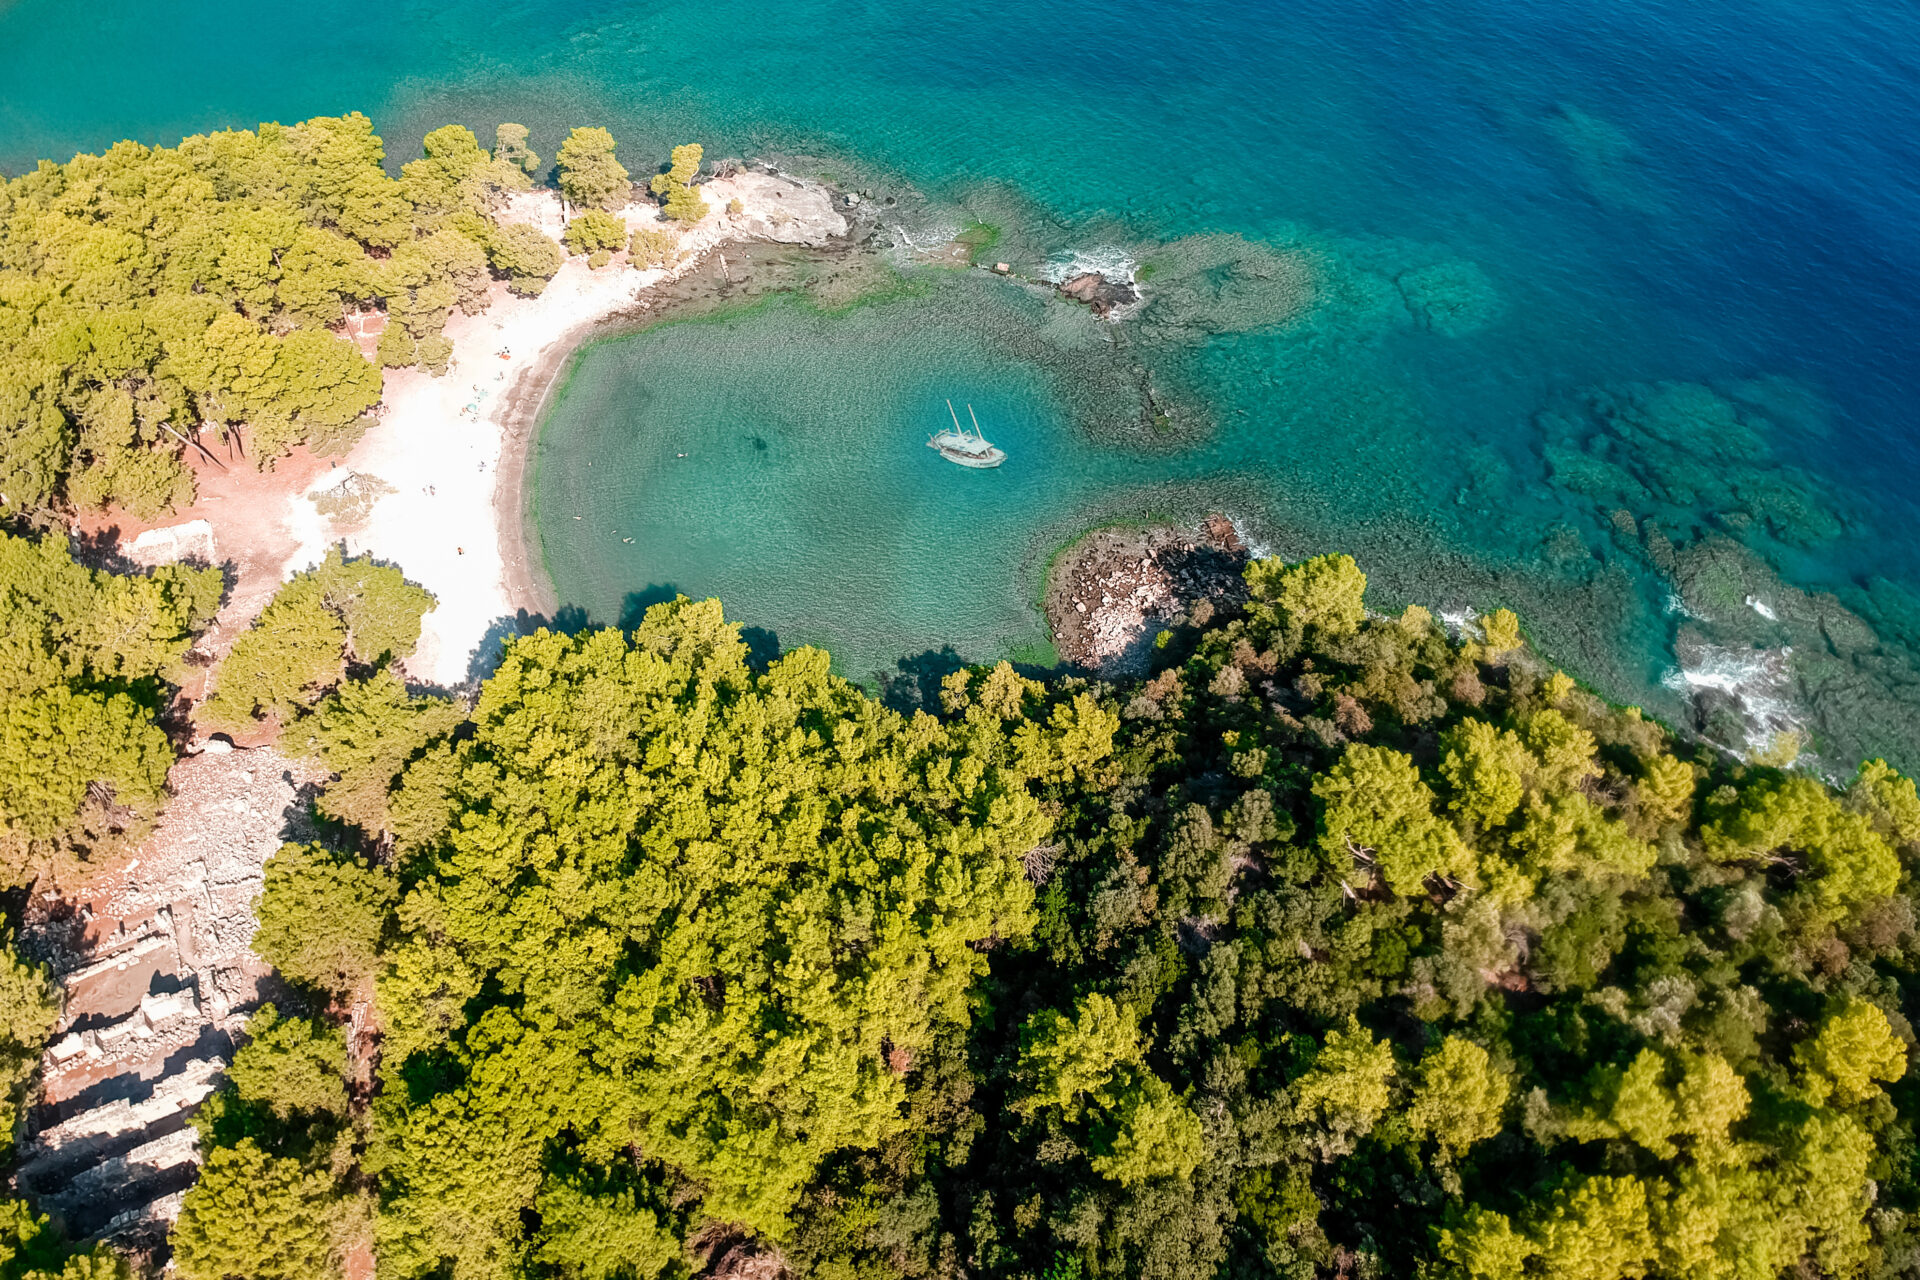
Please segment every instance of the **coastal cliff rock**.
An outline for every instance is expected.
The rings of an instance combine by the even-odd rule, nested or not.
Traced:
[[[1250,556],[1231,521],[1218,513],[1207,518],[1198,530],[1169,527],[1096,529],[1060,556],[1050,575],[1044,606],[1056,649],[1066,663],[1110,677],[1142,673],[1149,666],[1157,631],[1184,621],[1202,623],[1220,608],[1236,608],[1246,599],[1242,572]]]

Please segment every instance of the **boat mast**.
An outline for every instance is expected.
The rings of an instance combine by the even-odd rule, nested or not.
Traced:
[[[957,414],[953,409],[950,398],[946,402],[953,420],[955,432],[956,435],[965,436],[959,425],[957,419]]]
[[[983,434],[978,425],[977,418],[969,402],[969,409],[970,419],[972,420],[976,437],[984,440]]]

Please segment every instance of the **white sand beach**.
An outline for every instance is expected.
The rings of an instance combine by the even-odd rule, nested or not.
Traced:
[[[437,379],[418,367],[387,372],[380,422],[341,463],[300,494],[289,495],[287,519],[300,544],[283,569],[283,578],[315,562],[335,542],[395,564],[438,598],[406,671],[414,680],[449,687],[465,682],[477,649],[496,622],[545,607],[539,566],[520,563],[519,451],[531,447],[531,419],[571,351],[598,326],[641,309],[651,287],[696,265],[705,254],[731,240],[750,238],[817,245],[846,234],[847,223],[822,187],[751,170],[702,186],[711,213],[682,236],[679,262],[671,269],[634,270],[623,252],[597,271],[582,256],[570,256],[538,298],[518,298],[497,282],[489,308],[475,317],[456,312],[445,330],[455,349],[450,369]],[[348,480],[363,492],[381,493],[357,528],[340,528],[318,511],[311,498]],[[503,220],[532,223],[557,239],[565,225],[558,195],[544,191],[515,196]],[[633,204],[622,212],[631,226],[665,226],[652,204]]]

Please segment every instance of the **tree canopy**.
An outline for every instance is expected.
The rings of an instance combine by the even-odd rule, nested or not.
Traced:
[[[709,207],[692,183],[698,173],[704,154],[701,144],[686,144],[673,148],[670,163],[665,172],[657,174],[650,180],[650,191],[662,198],[666,216],[675,221],[689,223],[699,221],[707,215]]]
[[[172,148],[121,142],[105,153],[52,162],[0,184],[0,515],[31,514],[59,504],[85,509],[119,504],[145,520],[191,500],[195,485],[182,457],[194,440],[241,434],[246,456],[265,466],[303,440],[320,452],[342,451],[357,439],[382,394],[381,372],[338,330],[348,311],[383,308],[389,319],[379,363],[445,365],[444,325],[454,308],[478,312],[495,273],[531,293],[559,266],[558,246],[531,227],[501,227],[493,216],[502,193],[526,188],[538,163],[522,126],[502,125],[491,155],[464,126],[438,128],[394,178],[385,170],[386,148],[363,114],[191,136]],[[604,158],[591,163],[574,147],[580,181],[607,184],[618,169],[605,130],[586,131],[605,140]]]
[[[133,1269],[106,1244],[94,1244],[89,1250],[74,1246],[46,1215],[36,1214],[24,1200],[0,1200],[0,1280],[130,1280]]]
[[[616,159],[616,142],[608,130],[596,127],[578,127],[573,130],[558,151],[559,186],[568,203],[582,209],[618,210],[631,199],[631,184],[628,172]]]
[[[174,751],[157,718],[165,707],[192,637],[210,622],[224,590],[219,570],[178,565],[120,576],[76,564],[64,537],[29,539],[0,532],[0,604],[8,619],[0,651],[0,874],[8,885],[29,881],[42,871],[62,871],[141,827],[158,809]]]
[[[268,1020],[204,1125],[217,1160],[181,1222],[205,1257],[284,1215],[330,1225],[368,1215],[380,1266],[398,1276],[662,1277],[762,1252],[799,1277],[1424,1275],[1446,1280],[1906,1275],[1917,1255],[1909,999],[1920,950],[1912,892],[1920,809],[1912,782],[1871,761],[1848,788],[1683,747],[1636,712],[1606,706],[1540,663],[1506,621],[1453,638],[1424,611],[1371,615],[1357,565],[1332,559],[1251,567],[1246,609],[1174,632],[1152,677],[1120,686],[980,666],[947,677],[936,710],[894,711],[829,673],[825,655],[804,648],[757,665],[714,601],[656,605],[637,629],[519,638],[466,714],[373,672],[343,682],[314,715],[316,747],[338,775],[332,844],[290,846],[269,863],[259,948],[291,981],[334,993],[372,990],[380,1036],[376,1091],[341,1103],[339,1042],[322,1022]],[[331,1266],[330,1226],[287,1235],[309,1267]]]
[[[282,587],[217,668],[214,690],[196,712],[201,723],[217,729],[240,730],[269,719],[284,729],[305,715],[342,680],[349,663],[378,667],[408,655],[419,640],[422,617],[435,606],[431,594],[405,580],[400,571],[366,557],[348,558],[335,546],[320,565],[296,575]]]
[[[569,223],[562,239],[571,252],[589,255],[590,266],[596,269],[606,264],[613,252],[627,247],[629,238],[626,223],[621,219],[602,210],[590,209],[573,218]]]

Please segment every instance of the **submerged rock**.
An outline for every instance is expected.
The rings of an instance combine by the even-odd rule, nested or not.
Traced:
[[[1668,684],[1690,695],[1694,727],[1705,737],[1746,757],[1766,749],[1785,733],[1797,733],[1812,748],[1805,765],[1843,778],[1859,759],[1880,755],[1904,771],[1920,767],[1912,747],[1912,727],[1920,713],[1920,673],[1913,653],[1896,634],[1883,634],[1831,593],[1806,591],[1788,584],[1760,554],[1723,535],[1711,535],[1672,550],[1674,568],[1668,579],[1684,619],[1673,646],[1678,665]]]
[[[1297,320],[1316,304],[1319,276],[1325,273],[1324,256],[1299,245],[1273,245],[1223,233],[1187,237],[1158,247],[1141,263],[1136,278],[1152,280],[1152,294],[1141,315],[1142,323],[1164,340],[1205,341],[1217,334],[1247,332]],[[1383,295],[1369,313],[1407,315],[1391,281],[1375,279],[1371,287]],[[1365,273],[1351,273],[1345,280],[1346,292],[1358,297],[1370,282]],[[1359,305],[1349,298],[1342,304],[1350,309]]]
[[[1410,314],[1420,327],[1448,337],[1466,336],[1486,326],[1500,311],[1500,297],[1485,273],[1474,263],[1456,260],[1442,262],[1402,273],[1395,281]]]

